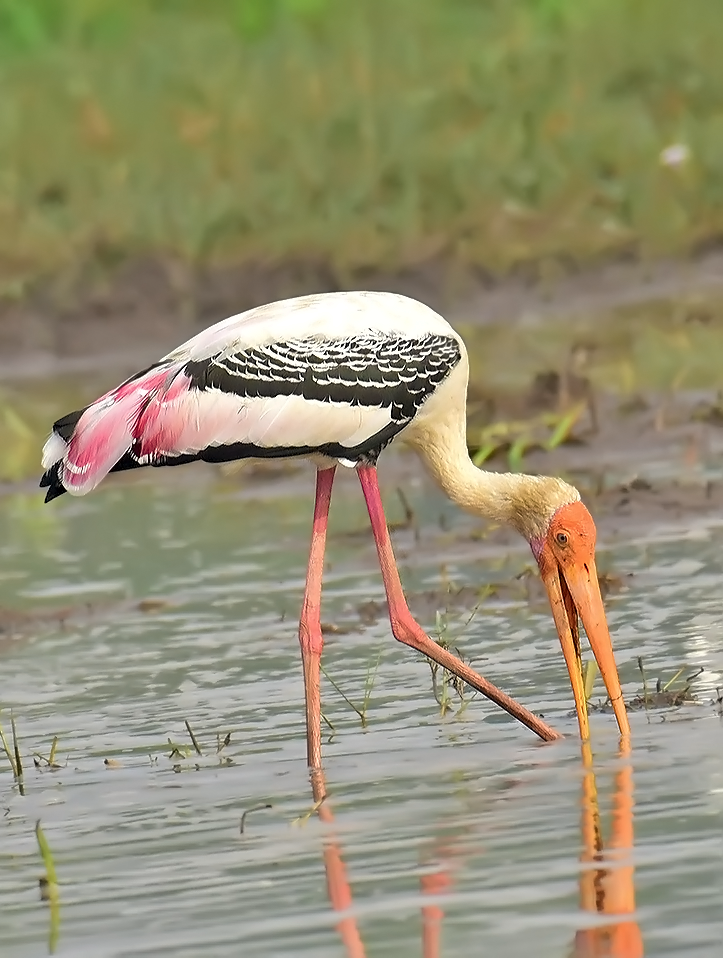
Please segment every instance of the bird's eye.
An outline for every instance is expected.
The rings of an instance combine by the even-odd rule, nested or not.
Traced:
[[[556,535],[556,540],[559,545],[563,546],[567,545],[568,541],[568,535],[564,532],[558,532]]]

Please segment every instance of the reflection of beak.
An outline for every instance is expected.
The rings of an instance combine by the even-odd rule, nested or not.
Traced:
[[[571,564],[562,570],[557,561],[547,562],[541,571],[570,678],[578,719],[582,740],[589,739],[589,725],[583,679],[578,624],[578,614],[583,624],[614,710],[621,735],[628,737],[630,730],[602,600],[594,560],[591,556],[584,565]]]
[[[644,958],[644,945],[640,928],[634,920],[635,902],[634,871],[632,861],[634,840],[633,829],[633,787],[629,740],[621,741],[620,757],[629,760],[615,774],[611,836],[606,848],[603,844],[595,776],[589,743],[582,743],[582,754],[585,773],[583,780],[582,824],[583,847],[580,877],[580,903],[585,911],[607,916],[610,921],[603,925],[579,930],[575,936],[572,958]]]

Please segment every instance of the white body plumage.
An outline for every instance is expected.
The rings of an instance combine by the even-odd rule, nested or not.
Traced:
[[[407,434],[421,421],[453,402],[463,419],[467,377],[467,357],[462,339],[444,319],[428,307],[405,296],[380,292],[341,292],[300,297],[265,305],[229,318],[205,330],[163,357],[160,361],[77,413],[58,421],[42,453],[50,499],[64,491],[81,496],[95,487],[109,471],[145,465],[171,465],[199,458],[209,461],[306,455],[319,465],[338,462],[351,467],[362,461],[374,461],[380,450],[398,435]]]

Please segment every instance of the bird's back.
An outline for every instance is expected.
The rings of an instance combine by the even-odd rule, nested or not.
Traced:
[[[376,292],[343,292],[301,297],[252,309],[210,327],[87,407],[58,420],[44,449],[42,486],[48,486],[47,501],[67,491],[80,496],[95,487],[108,472],[148,465],[178,465],[198,459],[215,462],[247,458],[310,456],[351,464],[375,461],[380,451],[416,417],[422,407],[458,365],[466,370],[464,344],[451,326],[433,310],[405,296]]]
[[[302,338],[339,339],[361,336],[388,336],[395,333],[402,338],[415,338],[428,333],[452,337],[461,340],[456,332],[445,319],[425,304],[400,294],[370,291],[342,291],[308,295],[269,303],[230,317],[204,330],[168,354],[164,359],[175,361],[203,359],[214,355],[285,340]]]

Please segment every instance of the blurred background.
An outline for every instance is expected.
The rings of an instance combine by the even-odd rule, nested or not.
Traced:
[[[723,269],[719,247],[723,222],[723,10],[712,0],[235,0],[0,0],[0,394],[0,439],[8,451],[0,480],[35,474],[37,445],[62,402],[86,402],[100,384],[92,375],[114,363],[127,371],[218,319],[266,301],[317,290],[360,287],[397,290],[422,299],[464,328],[472,349],[472,421],[508,441],[506,422],[547,406],[567,410],[576,392],[561,377],[578,376],[577,398],[590,392],[585,381],[635,397],[641,389],[723,386],[714,355],[723,345],[716,291]],[[546,333],[519,339],[519,319],[546,315]],[[513,388],[525,401],[503,401],[500,392]],[[476,433],[470,442],[489,448],[489,438]]]
[[[682,294],[708,292],[719,276],[717,253],[723,222],[723,60],[723,14],[716,0],[353,0],[0,0],[0,373],[46,369],[58,374],[127,354],[130,367],[224,316],[266,301],[311,291],[355,287],[395,289],[422,299],[460,323],[511,325],[555,294],[565,340],[548,333],[552,355],[540,355],[540,342],[527,363],[505,363],[505,378],[528,382],[569,351],[605,384],[630,382],[630,315],[616,325],[614,350],[585,331],[581,350],[571,326],[572,316],[656,299],[655,322],[669,327],[643,385],[667,388],[691,359],[678,334]],[[526,411],[503,409],[486,390],[500,365],[488,332],[473,358],[480,424]],[[0,430],[9,442],[38,441],[37,387],[29,400],[13,400],[6,387]],[[681,278],[680,263],[706,261],[708,269]],[[611,264],[647,265],[655,281],[638,269],[609,273]],[[710,328],[695,361],[710,366]],[[717,372],[708,370],[700,385],[718,386]],[[4,478],[28,471],[4,467]]]
[[[0,478],[13,481],[35,473],[37,446],[60,404],[85,402],[107,384],[109,364],[127,371],[220,318],[263,302],[312,291],[355,287],[392,289],[423,299],[464,329],[472,350],[471,422],[494,432],[470,440],[489,451],[548,432],[551,423],[506,427],[545,408],[564,413],[594,385],[636,397],[639,390],[723,386],[714,355],[723,345],[716,290],[723,267],[718,249],[723,223],[723,10],[711,0],[291,0],[0,0],[0,389],[0,438],[7,451]],[[520,318],[547,316],[545,335],[518,337]]]
[[[569,266],[608,254],[681,253],[716,240],[723,224],[723,63],[720,56],[722,13],[713,0],[314,0],[0,0],[0,288],[5,295],[20,295],[37,279],[85,263],[107,268],[130,256],[169,254],[190,265],[312,260],[338,279],[368,268],[389,271],[431,261],[451,260],[496,273],[549,259]]]

